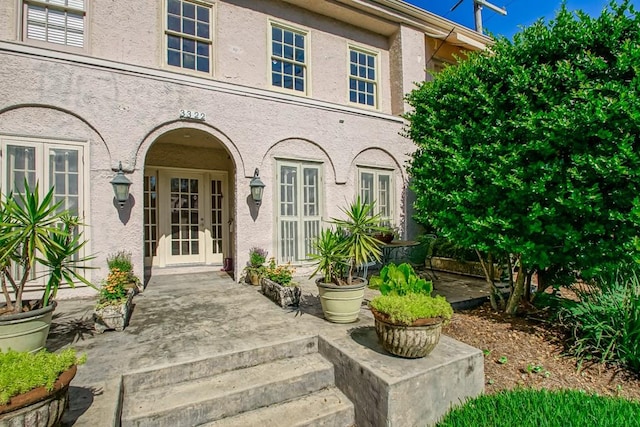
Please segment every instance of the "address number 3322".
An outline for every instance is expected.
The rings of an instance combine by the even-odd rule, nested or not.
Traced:
[[[206,115],[204,112],[200,112],[188,110],[180,110],[179,118],[184,119],[204,120],[206,119]]]

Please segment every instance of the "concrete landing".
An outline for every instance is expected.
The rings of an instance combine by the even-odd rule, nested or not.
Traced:
[[[151,277],[144,293],[134,299],[135,306],[129,325],[124,332],[109,331],[103,334],[93,332],[92,310],[94,299],[61,300],[56,311],[47,346],[52,352],[70,346],[87,353],[88,362],[79,368],[71,388],[71,406],[64,420],[66,425],[99,427],[113,425],[118,416],[123,374],[191,361],[222,354],[245,351],[279,342],[317,335],[322,343],[321,353],[332,361],[345,384],[361,384],[364,393],[343,391],[355,404],[357,425],[424,426],[447,409],[450,403],[482,392],[483,372],[481,352],[444,336],[433,354],[424,359],[408,360],[388,355],[377,345],[370,311],[363,305],[358,322],[346,325],[331,324],[323,319],[317,289],[311,281],[302,281],[303,292],[300,307],[296,309],[282,309],[259,293],[259,288],[235,283],[225,272],[206,272]],[[379,423],[369,419],[368,410],[382,402]],[[453,393],[440,388],[450,383],[454,386]],[[365,298],[370,299],[378,293],[368,289]]]

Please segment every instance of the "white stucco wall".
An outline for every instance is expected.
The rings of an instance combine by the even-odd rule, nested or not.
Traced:
[[[236,269],[245,264],[250,246],[266,247],[273,255],[277,249],[274,240],[274,159],[278,157],[320,161],[324,163],[325,191],[324,207],[327,216],[339,216],[339,208],[354,197],[356,167],[360,158],[368,165],[379,164],[396,168],[403,164],[413,145],[398,134],[403,124],[397,118],[303,102],[270,97],[267,93],[237,93],[221,88],[171,79],[172,75],[150,76],[97,66],[79,65],[62,61],[3,52],[0,56],[6,90],[0,94],[0,134],[86,140],[91,152],[90,169],[90,210],[87,216],[90,225],[91,251],[98,255],[96,266],[104,268],[106,255],[121,249],[131,250],[136,266],[143,266],[142,180],[146,154],[156,139],[170,130],[182,128],[198,129],[208,132],[225,146],[237,173],[229,178],[236,189],[234,218]],[[131,209],[122,211],[115,207],[110,183],[119,160],[130,171],[132,204]],[[260,168],[262,180],[267,184],[264,201],[255,220],[250,214],[249,181],[255,167]],[[207,120],[203,123],[177,119],[180,108],[206,112]],[[402,193],[403,179],[396,179],[396,191],[399,198]],[[104,276],[104,270],[91,272],[96,281]]]

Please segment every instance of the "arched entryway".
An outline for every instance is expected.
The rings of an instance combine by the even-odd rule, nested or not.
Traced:
[[[233,258],[233,227],[235,167],[228,150],[216,137],[203,130],[190,128],[177,128],[158,136],[146,153],[144,171],[144,251],[145,267],[159,268],[186,265],[223,265],[225,258]]]

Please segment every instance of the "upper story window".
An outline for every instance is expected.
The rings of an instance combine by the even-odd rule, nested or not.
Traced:
[[[374,107],[377,107],[377,68],[376,53],[368,52],[354,48],[349,48],[349,97],[350,101],[356,103]]]
[[[307,33],[301,30],[298,30],[271,23],[271,82],[273,86],[305,93],[307,92]]]
[[[80,48],[84,47],[85,33],[85,19],[86,13],[84,0],[24,0],[24,14],[25,18],[24,25],[24,38]]]
[[[212,43],[211,32],[212,12],[211,7],[202,4],[184,0],[167,0],[166,40],[167,56],[167,64],[183,68],[207,73],[211,71]]]

